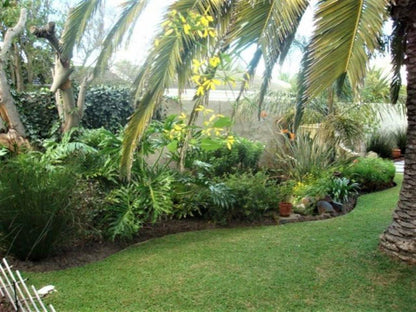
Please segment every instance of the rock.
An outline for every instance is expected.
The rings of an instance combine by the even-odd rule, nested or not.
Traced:
[[[342,204],[338,202],[333,201],[331,202],[330,203],[335,210],[335,211],[339,213],[343,212],[344,214],[344,209]]]
[[[367,153],[366,157],[371,158],[378,158],[378,154],[372,151],[371,151]]]
[[[321,200],[317,202],[317,206],[318,212],[320,215],[324,213],[326,213],[335,214],[336,212],[333,207],[330,203],[324,200]]]

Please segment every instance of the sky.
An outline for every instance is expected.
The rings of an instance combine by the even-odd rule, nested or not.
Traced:
[[[116,60],[127,60],[135,64],[139,65],[143,63],[148,51],[152,44],[152,40],[157,33],[158,27],[166,9],[175,0],[151,0],[139,19],[133,34],[130,45],[126,49],[123,47],[116,53]],[[300,51],[294,51],[287,56],[285,63],[281,67],[276,65],[273,75],[274,81],[280,72],[286,73],[292,76],[298,72],[302,55]],[[300,36],[308,37],[312,34],[313,28],[312,17],[313,19],[313,5],[317,0],[312,0],[312,5],[310,5],[301,22],[298,32]],[[119,10],[117,6],[123,1],[119,0],[105,0],[107,16],[108,14],[107,26],[116,19],[116,15]],[[388,73],[390,67],[387,65],[391,62],[388,57],[380,57],[372,62],[377,67],[385,68],[385,72]],[[251,58],[255,50],[255,46],[242,54],[242,58],[248,62]],[[264,64],[260,64],[256,75],[261,75],[264,69]],[[79,0],[66,0],[72,5],[76,4]]]

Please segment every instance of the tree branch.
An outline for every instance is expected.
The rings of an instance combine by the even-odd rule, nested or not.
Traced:
[[[20,15],[18,23],[13,28],[9,28],[6,33],[3,44],[2,48],[0,50],[0,61],[5,61],[7,52],[9,51],[13,38],[21,32],[23,31],[25,23],[26,23],[27,15],[27,11],[26,9],[22,9],[20,13]]]
[[[43,38],[47,39],[52,47],[58,55],[60,60],[64,66],[67,61],[67,60],[62,58],[62,46],[56,36],[55,29],[55,23],[53,22],[49,22],[49,23],[42,27],[33,26],[30,28],[30,32],[38,38]]]

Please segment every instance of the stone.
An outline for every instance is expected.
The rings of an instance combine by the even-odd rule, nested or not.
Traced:
[[[338,202],[333,201],[331,202],[330,203],[335,210],[335,211],[339,213],[344,212],[344,209],[342,204]]]
[[[333,207],[330,203],[324,200],[320,200],[322,201],[318,201],[317,204],[318,213],[321,215],[321,214],[326,213],[335,214],[336,212]]]

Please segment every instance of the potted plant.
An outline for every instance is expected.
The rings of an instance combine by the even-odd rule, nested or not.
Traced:
[[[400,158],[401,156],[401,149],[399,148],[393,148],[392,151],[392,158],[395,159]]]
[[[283,217],[287,217],[291,214],[293,206],[291,202],[291,198],[293,193],[293,188],[294,186],[292,181],[287,181],[280,184],[278,190],[279,200],[280,198],[279,207],[279,215]]]

